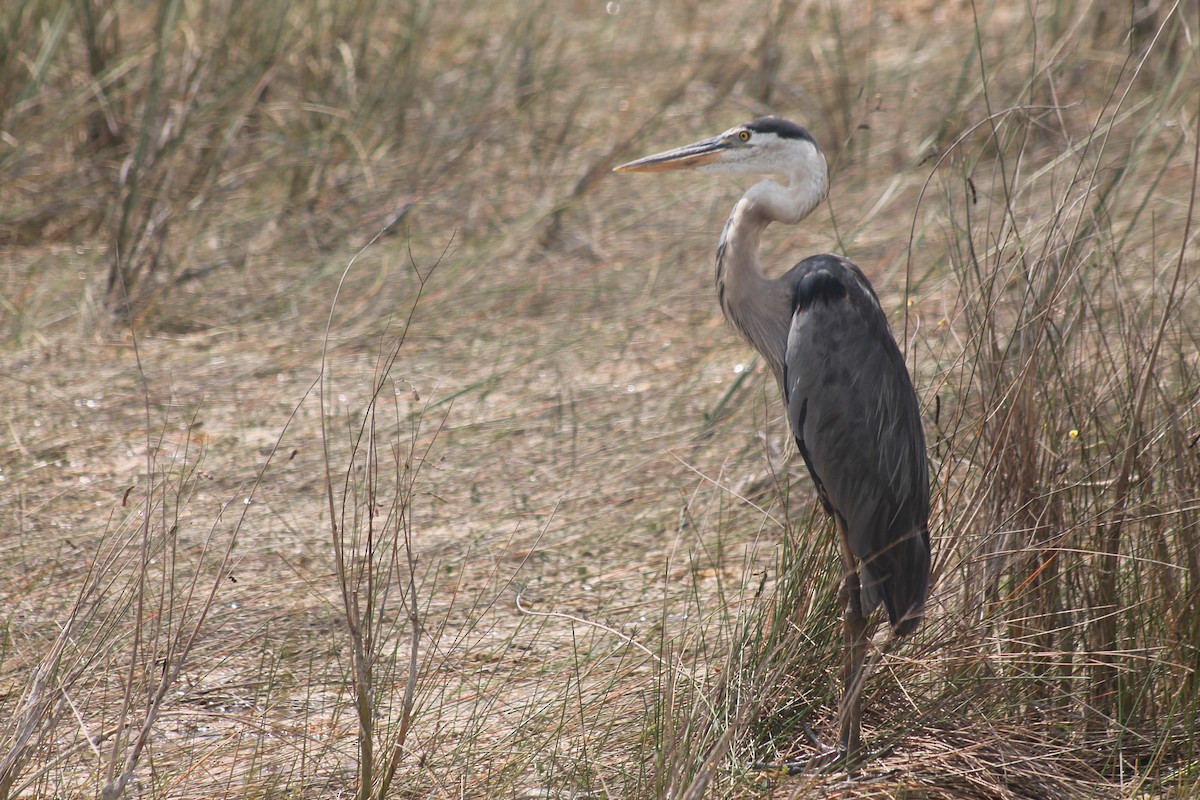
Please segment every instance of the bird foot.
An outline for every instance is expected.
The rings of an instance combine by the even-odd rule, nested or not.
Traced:
[[[846,761],[844,751],[840,748],[826,748],[806,759],[778,762],[753,762],[751,768],[757,771],[779,774],[786,777],[825,774],[841,770]]]
[[[784,776],[792,776],[808,774],[825,774],[846,769],[852,760],[847,758],[845,746],[841,744],[835,747],[823,743],[806,723],[802,723],[801,728],[807,741],[817,752],[806,759],[781,762],[753,762],[751,768],[759,771],[780,773]]]

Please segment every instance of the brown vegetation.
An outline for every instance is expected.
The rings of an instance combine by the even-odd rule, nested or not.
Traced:
[[[1188,798],[1200,793],[1200,341],[1200,271],[1195,251],[1200,11],[1196,2],[940,2],[436,2],[17,1],[0,10],[0,550],[2,560],[0,797],[503,797]],[[716,234],[739,188],[691,176],[653,182],[608,174],[613,163],[723,129],[769,111],[812,129],[833,165],[833,197],[800,230],[771,229],[763,260],[780,268],[822,249],[848,253],[873,279],[911,364],[925,411],[934,487],[935,587],[924,629],[897,647],[876,636],[863,730],[871,756],[857,773],[782,776],[750,766],[811,756],[804,729],[829,739],[838,692],[837,566],[830,536],[790,453],[772,381],[720,319],[710,285]]]

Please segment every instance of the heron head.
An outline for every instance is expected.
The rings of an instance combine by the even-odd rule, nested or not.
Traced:
[[[826,170],[823,155],[811,134],[801,126],[777,117],[767,116],[732,128],[717,136],[645,157],[616,167],[615,172],[659,172],[681,169],[690,169],[717,174],[740,175],[778,175],[793,179],[802,171]]]

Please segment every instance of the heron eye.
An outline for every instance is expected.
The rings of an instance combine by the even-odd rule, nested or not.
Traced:
[[[751,138],[751,132],[744,130],[738,133],[738,138],[743,142],[748,142]]]

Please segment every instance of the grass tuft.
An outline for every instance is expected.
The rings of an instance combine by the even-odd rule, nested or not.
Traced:
[[[1200,308],[1195,247],[1200,19],[1195,3],[971,2],[530,3],[234,3],[17,0],[0,10],[0,475],[0,733],[0,797],[657,797],[1188,798],[1200,793],[1199,715]],[[782,774],[755,765],[807,761],[836,736],[841,650],[838,565],[829,529],[794,458],[771,379],[719,319],[710,284],[715,236],[740,187],[678,178],[652,184],[610,176],[610,165],[765,113],[790,116],[814,131],[833,167],[833,197],[799,230],[770,228],[762,246],[772,275],[812,251],[846,252],[872,277],[922,397],[934,476],[934,587],[923,629],[900,644],[875,631],[865,701],[866,758],[856,771]]]

